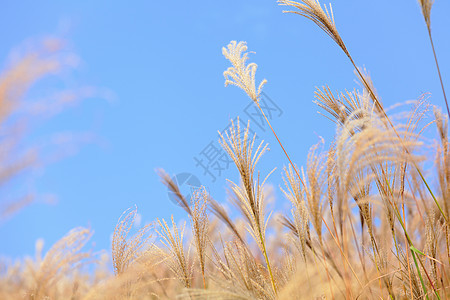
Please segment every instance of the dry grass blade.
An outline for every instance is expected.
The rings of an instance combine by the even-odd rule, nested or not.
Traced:
[[[394,131],[400,141],[402,140],[394,125],[387,114],[377,96],[372,83],[368,81],[368,77],[358,68],[355,62],[345,46],[334,25],[333,15],[330,7],[330,15],[325,7],[325,11],[322,9],[318,1],[306,0],[302,1],[303,4],[294,1],[280,0],[279,4],[296,7],[300,12],[294,12],[311,20],[327,33],[341,48],[347,56],[354,67],[365,88],[366,88],[376,107],[378,113],[379,113],[384,117],[383,122],[385,127]],[[429,193],[446,221],[449,219],[444,213],[437,200],[432,190],[419,167],[413,161],[412,163],[419,174],[422,181],[426,186]],[[442,79],[437,61],[436,55],[431,37],[431,31],[429,31],[430,40],[433,47],[433,51],[440,79],[441,85],[443,91],[449,117],[450,117],[450,110],[446,98]],[[406,145],[403,145],[404,151],[409,155],[409,150]],[[289,156],[285,153],[289,160]],[[296,175],[300,178],[299,174]],[[291,161],[289,162],[293,165]]]
[[[241,53],[247,50],[246,44],[242,42],[237,43],[233,40],[228,46],[228,50],[223,47],[223,53],[227,59],[229,59],[233,66],[227,69],[224,74],[226,80],[225,84],[232,84],[237,86],[244,90],[247,94],[255,103],[277,140],[284,153],[293,167],[294,165],[283,145],[279,139],[264,111],[259,104],[259,98],[263,85],[267,82],[264,79],[260,84],[257,91],[256,90],[255,82],[256,64],[252,63],[247,66],[245,64],[248,58],[246,52],[241,58]],[[228,80],[229,75],[234,80]],[[298,176],[301,182],[300,175],[297,173]]]
[[[257,210],[257,206],[254,202],[254,196],[255,192],[253,187],[255,167],[260,158],[268,149],[267,144],[263,146],[264,141],[261,142],[253,154],[253,148],[255,143],[256,135],[253,136],[253,138],[249,138],[249,123],[242,136],[241,133],[240,122],[238,121],[236,126],[232,120],[230,130],[225,132],[225,135],[219,132],[221,138],[220,143],[232,159],[238,170],[247,195],[247,200],[252,209]]]
[[[211,210],[213,213],[215,215],[224,223],[239,240],[241,243],[245,245],[246,243],[244,239],[239,232],[234,223],[223,206],[219,204],[216,200],[212,199],[210,199],[210,204]]]
[[[148,224],[141,228],[140,228],[138,232],[129,239],[128,236],[137,216],[137,206],[133,209],[130,208],[123,212],[122,216],[119,219],[114,231],[112,239],[112,256],[115,274],[120,275],[124,273],[129,266],[143,254],[142,250],[146,246],[148,241],[152,236],[149,231],[153,225],[152,224]]]
[[[28,258],[23,262],[9,263],[0,258],[0,299],[113,299],[264,299],[450,299],[450,224],[446,216],[450,215],[450,148],[447,117],[435,108],[434,118],[428,119],[430,105],[421,98],[399,114],[392,113],[402,105],[385,110],[368,73],[355,65],[336,29],[331,8],[313,0],[295,1],[281,0],[278,4],[294,8],[295,13],[309,18],[337,42],[350,59],[363,86],[363,91],[335,93],[327,86],[317,89],[315,95],[316,103],[335,124],[336,133],[328,149],[323,149],[324,141],[312,146],[308,153],[306,167],[298,169],[284,150],[290,164],[284,170],[282,191],[291,204],[287,207],[275,204],[286,212],[268,211],[266,204],[271,202],[271,195],[257,169],[258,161],[268,149],[266,144],[250,134],[249,125],[233,122],[228,130],[220,134],[220,143],[238,169],[240,181],[230,182],[228,199],[237,209],[229,212],[210,196],[205,187],[192,190],[192,198],[186,200],[175,180],[162,170],[158,170],[161,179],[189,216],[188,238],[184,235],[185,225],[179,226],[172,216],[169,222],[163,219],[157,219],[158,241],[147,244],[149,224],[131,238],[132,226],[137,214],[136,209],[128,209],[120,218],[113,234],[112,247],[113,273],[108,258],[103,258],[102,266],[93,271],[77,268],[91,253],[80,253],[91,232],[79,227],[55,244],[45,257],[41,258],[42,242],[37,242],[36,259]],[[264,81],[255,86],[256,64],[249,62],[246,43],[231,42],[222,52],[232,65],[224,74],[226,83],[242,88],[252,100],[284,149],[258,101]],[[425,129],[436,123],[438,138],[436,144],[429,143]],[[428,28],[432,1],[420,1]],[[5,163],[5,171],[0,167],[0,183],[10,174]],[[422,166],[435,184],[428,185],[421,170]],[[8,143],[3,144],[0,136],[0,148],[13,149]],[[210,219],[207,207],[218,219]],[[273,222],[272,212],[282,222]],[[434,164],[430,159],[430,152],[435,153]],[[5,161],[0,150],[0,165]],[[434,189],[439,190],[437,198],[433,193]]]
[[[358,76],[361,80],[369,93],[375,104],[380,112],[385,114],[386,120],[388,118],[383,109],[380,101],[376,96],[375,91],[371,88],[373,87],[366,79],[366,77],[357,66],[345,45],[336,28],[331,5],[330,3],[330,13],[325,5],[323,9],[318,0],[305,0],[298,2],[287,0],[280,0],[277,2],[281,5],[294,7],[298,9],[298,11],[285,11],[285,12],[298,14],[311,20],[331,37],[340,47],[349,59],[356,70]]]
[[[306,206],[302,198],[298,199],[298,198],[295,194],[290,188],[287,183],[285,183],[289,192],[283,191],[285,195],[291,202],[293,207],[291,211],[293,218],[293,222],[283,215],[282,220],[282,224],[291,230],[298,239],[297,247],[302,255],[304,260],[306,261],[306,256],[307,244],[310,239],[309,218]],[[288,175],[294,178],[292,173]]]
[[[351,114],[360,107],[361,107],[358,95],[355,93],[355,97],[344,98],[344,100],[350,99],[352,101],[345,101],[340,97],[335,97],[328,86],[326,86],[321,89],[317,89],[315,93],[315,97],[317,100],[313,102],[315,103],[320,107],[330,114],[333,119],[330,120],[336,123],[343,125]]]
[[[248,249],[238,242],[228,242],[224,245],[223,254],[224,258],[223,260],[216,254],[216,266],[223,278],[216,279],[218,286],[224,291],[232,291],[237,292],[241,295],[249,297],[253,299],[275,299],[274,291],[271,288],[271,284],[266,276],[265,269],[252,254]]]
[[[192,287],[192,280],[193,266],[189,259],[189,254],[185,253],[183,242],[184,228],[179,229],[172,216],[171,219],[172,227],[171,229],[164,219],[157,221],[160,227],[157,231],[162,239],[161,241],[167,250],[161,249],[160,250],[161,255],[167,259],[170,268],[180,282],[187,288]]]
[[[207,209],[209,201],[209,195],[204,187],[203,187],[193,193],[193,206],[191,219],[193,235],[201,270],[204,288],[206,288],[205,266],[206,260],[206,250],[208,242],[208,234],[209,222],[207,213]]]
[[[236,127],[233,121],[229,132],[225,132],[225,136],[220,133],[221,138],[220,142],[222,146],[230,156],[234,162],[239,172],[243,187],[242,188],[236,184],[232,184],[232,191],[236,194],[237,205],[241,210],[246,218],[251,224],[251,228],[260,228],[256,231],[262,230],[265,226],[263,212],[263,204],[262,200],[257,194],[261,194],[258,188],[255,190],[254,181],[254,174],[256,165],[262,155],[267,149],[267,144],[263,146],[263,140],[253,154],[253,148],[256,136],[255,134],[250,141],[248,136],[249,130],[249,124],[245,130],[243,137],[241,135],[240,123],[238,121]]]
[[[309,222],[311,222],[318,235],[320,241],[322,241],[322,226],[323,204],[321,199],[322,197],[322,188],[324,184],[324,178],[322,173],[324,165],[322,162],[324,156],[316,153],[319,143],[311,148],[308,155],[307,178],[302,170],[303,177],[304,177],[303,181],[308,183],[305,188],[303,188],[299,179],[295,176],[291,166],[287,170],[285,167],[285,173],[283,179],[287,190],[282,190],[285,195],[291,202],[293,206],[292,210],[292,214],[294,218],[294,224],[301,240],[303,250],[305,249],[304,245],[307,238],[309,239]],[[309,217],[307,214],[309,208]]]
[[[382,120],[385,122],[385,126],[388,127],[388,123],[392,124],[391,121],[386,113],[380,98],[375,88],[374,84],[370,75],[366,68],[361,68],[355,66],[354,72],[363,86],[364,87],[363,94],[363,98],[368,96],[372,100],[374,107],[375,105],[374,109],[379,115],[383,115],[386,120]],[[368,102],[365,108],[368,109]]]
[[[440,140],[440,145],[436,146],[436,154],[435,163],[437,168],[437,172],[439,181],[440,191],[442,196],[442,200],[446,215],[450,215],[450,204],[449,206],[450,198],[450,144],[448,136],[448,119],[442,114],[440,110],[435,108],[434,113],[439,136]]]
[[[322,7],[318,0],[304,0],[300,2],[285,0],[278,0],[279,5],[290,6],[299,10],[297,11],[282,11],[289,13],[294,13],[305,17],[311,20],[333,39],[341,48],[345,53],[349,56],[347,49],[336,28],[331,3],[330,5],[329,12],[326,6]]]
[[[442,77],[434,45],[431,32],[431,12],[432,6],[434,2],[433,0],[418,0],[421,7],[422,13],[425,20],[429,37],[432,48],[434,58],[439,77],[440,82],[447,110],[448,116],[450,119],[450,110],[447,99],[444,86]]]
[[[192,213],[189,202],[188,201],[183,195],[180,190],[177,183],[173,181],[171,177],[162,169],[158,169],[157,172],[160,177],[163,184],[167,186],[167,187],[176,197],[178,204],[190,215],[192,215]]]
[[[60,280],[62,276],[73,270],[85,259],[89,258],[92,254],[88,252],[84,253],[80,251],[88,241],[92,235],[92,232],[88,229],[79,227],[73,229],[57,242],[50,248],[41,262],[35,276],[35,287],[29,292],[32,299],[40,299],[48,295],[50,287],[56,284]]]
[[[246,92],[249,97],[257,104],[259,101],[260,95],[262,88],[267,81],[264,79],[259,85],[256,90],[255,77],[257,66],[255,63],[246,64],[248,57],[247,47],[245,42],[241,42],[231,41],[227,46],[227,48],[223,47],[222,52],[226,59],[230,61],[233,67],[229,67],[224,73],[225,81],[225,86],[230,84],[239,87]]]
[[[5,220],[7,219],[28,205],[33,202],[34,196],[30,194],[26,195],[21,197],[21,198],[8,201],[3,200],[4,203],[0,206],[0,222]]]
[[[322,217],[324,213],[323,209],[324,209],[322,198],[322,190],[325,182],[324,173],[325,161],[325,157],[322,153],[318,153],[319,146],[325,142],[323,140],[317,144],[312,146],[308,154],[307,163],[307,168],[306,172],[308,181],[308,184],[305,190],[305,193],[307,201],[306,202],[310,212],[311,218],[312,223],[318,235],[320,241],[322,241]]]
[[[47,75],[54,73],[59,70],[62,66],[61,62],[56,57],[52,57],[53,49],[45,49],[45,46],[43,50],[28,54],[1,75],[0,80],[0,122],[4,122],[5,118],[20,104],[19,102],[27,90],[39,79]]]
[[[422,13],[426,23],[428,30],[431,30],[431,11],[434,0],[418,0],[419,3],[421,7]]]
[[[259,174],[257,180],[254,180],[254,174],[256,165],[264,152],[268,150],[267,145],[263,146],[264,141],[262,141],[254,152],[253,151],[256,135],[249,141],[249,122],[242,138],[239,121],[235,127],[233,120],[232,125],[229,131],[225,132],[225,136],[219,133],[221,138],[220,142],[222,146],[233,160],[240,174],[242,186],[239,186],[231,182],[232,186],[232,190],[236,196],[236,204],[249,223],[249,232],[253,237],[257,243],[265,259],[273,290],[276,295],[277,289],[275,279],[273,275],[266,249],[265,234],[267,224],[264,212],[264,197],[263,188],[266,177],[260,185]]]
[[[38,162],[42,162],[37,147],[23,146],[24,135],[27,131],[29,125],[36,115],[42,116],[52,110],[56,104],[52,102],[36,101],[32,102],[26,99],[26,94],[35,84],[52,75],[56,75],[58,71],[65,69],[64,57],[61,53],[62,41],[48,38],[33,47],[33,51],[28,49],[25,53],[14,53],[17,58],[1,72],[0,79],[0,188],[21,174],[35,166]],[[31,193],[22,195],[1,196],[0,201],[0,222],[5,220],[29,204],[34,200],[35,196]],[[10,193],[1,193],[5,195]]]

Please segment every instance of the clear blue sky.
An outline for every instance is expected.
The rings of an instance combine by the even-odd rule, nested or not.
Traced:
[[[0,226],[0,254],[13,257],[34,253],[35,239],[44,238],[46,249],[74,226],[90,226],[95,232],[92,241],[96,250],[110,249],[110,237],[118,218],[125,209],[136,204],[144,222],[174,214],[177,219],[185,218],[183,211],[169,201],[165,188],[154,171],[163,167],[171,174],[185,172],[194,173],[219,201],[225,200],[226,178],[236,179],[236,172],[231,166],[214,182],[195,165],[194,158],[212,142],[217,143],[217,131],[226,127],[230,119],[239,115],[247,121],[244,110],[250,101],[243,92],[234,87],[224,87],[223,71],[229,66],[220,49],[231,40],[245,40],[252,52],[251,60],[259,64],[257,78],[269,80],[264,90],[282,111],[282,116],[274,116],[273,124],[285,146],[298,165],[304,165],[308,149],[322,136],[329,142],[335,131],[331,122],[317,114],[318,108],[312,103],[315,86],[329,85],[334,90],[352,89],[357,86],[352,67],[336,45],[311,22],[299,16],[283,14],[274,0],[232,0],[222,1],[9,1],[3,4],[0,14],[0,57],[5,62],[10,50],[27,39],[53,34],[63,36],[83,61],[73,77],[79,85],[89,85],[110,90],[116,97],[114,103],[93,97],[41,124],[32,134],[45,136],[57,132],[92,132],[102,143],[93,142],[83,146],[77,154],[40,169],[34,181],[37,194],[57,194],[58,202],[54,205],[36,202]],[[333,9],[338,30],[359,65],[363,65],[370,71],[376,87],[386,106],[417,98],[424,92],[432,93],[431,102],[442,106],[443,101],[423,18],[416,0],[383,1],[333,0]],[[432,29],[444,79],[450,90],[450,25],[448,1],[436,0],[432,13]],[[260,166],[263,174],[277,166],[269,181],[277,188],[281,182],[281,170],[287,161],[270,133],[253,126],[260,137],[269,142],[271,151],[263,157]],[[277,207],[283,210],[285,200],[277,190]]]

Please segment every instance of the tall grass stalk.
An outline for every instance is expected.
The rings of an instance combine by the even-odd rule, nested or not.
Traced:
[[[362,84],[362,90],[334,92],[326,85],[314,91],[315,103],[322,109],[323,115],[335,124],[335,135],[328,148],[323,139],[309,149],[305,167],[297,167],[282,142],[260,103],[262,90],[268,80],[256,81],[257,65],[250,60],[246,42],[231,41],[221,52],[232,65],[224,72],[225,85],[234,85],[242,89],[255,104],[288,159],[282,174],[284,185],[281,189],[291,208],[268,212],[267,205],[275,195],[267,181],[274,170],[263,178],[258,170],[258,163],[269,146],[263,142],[256,142],[256,135],[250,135],[250,123],[243,129],[240,119],[224,132],[219,132],[221,146],[234,164],[239,175],[238,181],[228,181],[229,196],[223,201],[215,200],[206,187],[193,188],[188,198],[169,174],[162,170],[156,171],[185,214],[188,226],[179,226],[172,215],[169,222],[162,218],[143,226],[131,235],[137,215],[137,209],[129,209],[121,215],[112,236],[111,251],[112,265],[104,255],[100,260],[91,252],[80,252],[92,234],[90,230],[79,227],[61,239],[42,257],[42,242],[36,244],[36,256],[0,269],[0,299],[261,299],[448,299],[450,295],[450,238],[449,234],[450,194],[450,148],[447,116],[423,97],[390,110],[385,109],[367,72],[358,67],[337,30],[331,6],[321,6],[318,0],[289,1],[279,0],[279,4],[312,21],[328,35],[344,52],[354,68],[356,77]],[[420,1],[445,99],[445,93],[430,30],[431,1]],[[438,141],[429,148],[436,152],[433,161],[425,148],[425,129],[435,127]],[[423,167],[432,163],[430,179],[424,177]],[[94,272],[83,269],[84,263],[94,263]],[[228,204],[233,205],[234,210],[228,210]]]

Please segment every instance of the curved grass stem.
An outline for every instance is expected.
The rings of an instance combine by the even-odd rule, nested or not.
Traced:
[[[386,119],[388,121],[389,125],[397,136],[404,150],[407,154],[411,154],[407,148],[404,144],[402,139],[399,134],[389,117],[382,106],[371,87],[368,83],[363,75],[352,58],[350,54],[347,55],[362,81],[364,85],[370,94],[377,107]],[[426,187],[429,193],[433,199],[444,219],[448,224],[448,219],[437,200],[434,194],[415,161],[413,159],[412,163]],[[449,115],[450,117],[450,110]]]
[[[440,83],[444,98],[448,115],[450,119],[450,111],[447,99],[443,82],[438,61],[431,33],[431,30],[428,26],[428,33],[430,41],[436,66],[439,77]]]

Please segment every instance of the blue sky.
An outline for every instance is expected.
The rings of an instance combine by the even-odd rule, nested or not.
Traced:
[[[136,204],[144,222],[150,222],[158,217],[168,218],[172,214],[178,219],[186,218],[183,211],[171,202],[155,171],[162,167],[171,175],[185,172],[194,174],[219,202],[225,200],[226,178],[236,179],[236,172],[231,165],[214,181],[197,166],[194,159],[212,143],[217,143],[217,130],[225,129],[231,118],[249,119],[245,110],[250,101],[243,92],[234,87],[224,87],[223,71],[229,66],[220,49],[232,40],[247,41],[252,60],[258,64],[257,78],[269,80],[264,90],[281,111],[274,116],[273,124],[290,155],[298,165],[304,165],[308,149],[322,137],[329,142],[336,130],[331,122],[317,114],[318,108],[312,103],[315,87],[327,84],[334,90],[352,89],[357,86],[351,65],[335,43],[309,21],[296,15],[284,14],[273,0],[232,0],[228,1],[77,1],[13,1],[3,4],[0,21],[0,54],[5,66],[10,50],[28,39],[55,35],[67,39],[70,50],[80,56],[81,64],[64,84],[71,86],[94,86],[114,96],[112,101],[99,97],[92,97],[33,128],[32,135],[45,137],[58,132],[89,133],[96,136],[95,141],[81,145],[78,153],[34,171],[33,188],[38,195],[55,194],[59,200],[52,205],[37,201],[0,226],[0,254],[12,257],[33,254],[35,239],[44,238],[47,248],[75,226],[89,226],[95,231],[92,241],[93,249],[110,249],[110,237],[119,216],[126,209]],[[442,106],[443,100],[423,18],[416,1],[338,1],[333,1],[333,9],[338,30],[357,63],[367,68],[385,105],[418,98],[422,93],[431,92],[430,102]],[[447,15],[450,5],[447,1],[436,0],[432,12],[432,31],[445,83],[449,86],[450,72],[450,21]],[[287,162],[271,133],[252,125],[259,136],[268,142],[271,149],[261,160],[260,169],[263,175],[276,168],[269,181],[277,188],[281,183],[281,169]],[[277,209],[287,208],[282,194],[276,190]]]

